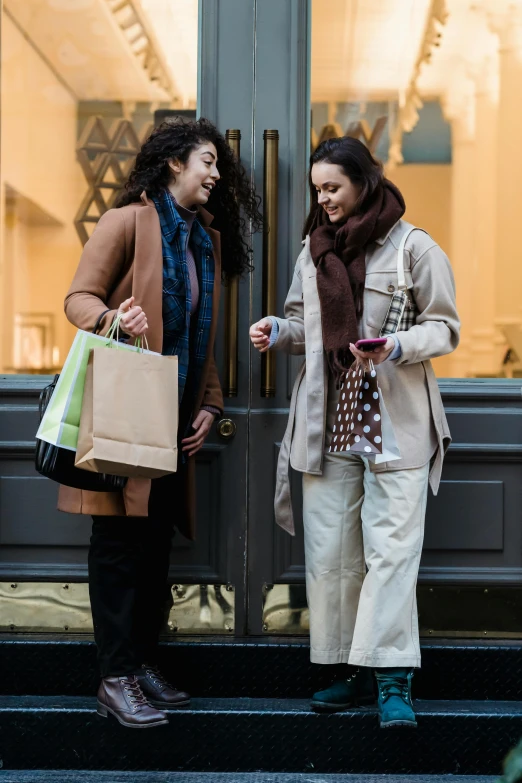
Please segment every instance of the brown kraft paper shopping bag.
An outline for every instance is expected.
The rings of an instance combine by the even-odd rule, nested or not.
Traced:
[[[134,478],[156,478],[177,471],[178,387],[178,358],[143,352],[131,352],[102,347],[91,350],[87,369],[75,466],[90,471]]]

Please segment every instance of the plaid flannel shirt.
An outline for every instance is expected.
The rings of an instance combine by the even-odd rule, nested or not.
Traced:
[[[190,237],[200,283],[200,299],[197,312],[194,317],[198,321],[191,326],[191,288],[186,253],[189,235],[187,225],[176,209],[174,201],[167,190],[153,199],[159,216],[162,235],[163,261],[163,355],[178,355],[178,383],[179,403],[182,399],[189,370],[193,375],[192,389],[197,389],[207,352],[212,316],[212,299],[214,283],[214,261],[212,243],[197,217],[194,221]]]

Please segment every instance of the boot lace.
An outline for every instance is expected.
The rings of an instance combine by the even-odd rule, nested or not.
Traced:
[[[122,679],[122,684],[128,696],[129,700],[133,706],[133,711],[136,711],[139,707],[146,706],[150,706],[149,702],[147,699],[140,686],[136,676],[129,676],[129,677]]]
[[[388,701],[393,696],[397,696],[409,704],[409,684],[407,679],[389,675],[383,675],[379,674],[377,678],[382,700],[384,702]]]
[[[160,671],[158,666],[149,665],[145,665],[144,668],[147,675],[151,678],[154,683],[158,685],[162,688],[169,688],[175,690],[174,686],[171,685]]]

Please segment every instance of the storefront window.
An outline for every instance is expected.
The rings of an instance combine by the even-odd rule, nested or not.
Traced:
[[[326,5],[320,0],[312,0],[312,146],[324,138],[346,134],[360,137],[384,163],[388,177],[402,189],[407,205],[406,220],[428,231],[450,257],[456,278],[458,307],[462,322],[461,344],[453,354],[434,361],[438,377],[522,377],[522,269],[517,248],[518,228],[522,211],[522,110],[519,99],[522,80],[522,1],[478,0],[472,4],[454,0],[334,0]]]
[[[0,268],[0,372],[49,373],[60,369],[75,330],[63,317],[63,300],[77,264],[81,250],[101,214],[111,207],[141,142],[164,114],[184,112],[195,115],[197,83],[197,0],[4,0],[1,31],[1,154],[0,237],[2,260]]]

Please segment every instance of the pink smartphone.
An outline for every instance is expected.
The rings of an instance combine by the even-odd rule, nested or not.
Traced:
[[[382,346],[386,344],[387,338],[383,337],[381,338],[377,338],[363,339],[358,341],[355,345],[356,348],[362,351],[369,352],[374,351],[374,349]]]

